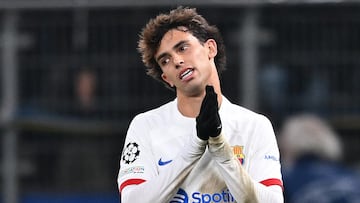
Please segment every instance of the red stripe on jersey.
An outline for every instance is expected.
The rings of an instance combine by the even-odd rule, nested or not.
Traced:
[[[120,189],[120,193],[123,189],[123,188],[129,185],[137,185],[142,183],[146,181],[142,179],[130,179],[125,181],[121,184]]]
[[[267,179],[260,182],[262,184],[266,186],[278,185],[279,186],[283,189],[284,189],[283,186],[283,184],[281,180],[273,178],[269,179]]]

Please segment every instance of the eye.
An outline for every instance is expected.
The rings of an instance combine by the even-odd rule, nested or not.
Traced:
[[[185,45],[180,46],[179,49],[180,52],[183,52],[189,48],[189,46],[184,44]]]
[[[160,65],[163,66],[167,65],[169,63],[170,59],[167,57],[163,57],[160,61]]]

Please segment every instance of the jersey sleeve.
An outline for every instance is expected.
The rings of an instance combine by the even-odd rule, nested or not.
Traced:
[[[249,169],[248,169],[250,176],[254,177],[256,181],[261,183],[266,186],[273,186],[277,185],[281,188],[283,187],[282,182],[281,168],[280,161],[280,155],[274,131],[271,123],[265,116],[259,115],[255,128],[252,141],[250,147],[251,149],[249,155]]]
[[[135,117],[133,121],[130,124],[127,133],[122,153],[120,159],[120,169],[118,175],[118,185],[121,192],[123,188],[129,185],[134,185],[139,184],[153,177],[157,174],[156,166],[153,162],[154,158],[151,150],[147,143],[146,136],[146,126],[139,117]]]
[[[123,151],[121,156],[119,173],[118,176],[118,184],[121,197],[121,202],[125,203],[150,202],[168,202],[173,196],[177,192],[178,188],[204,152],[206,147],[206,142],[199,139],[195,136],[190,137],[184,149],[177,156],[167,170],[162,170],[161,174],[158,172],[155,159],[152,152],[151,143],[149,139],[149,130],[146,118],[140,116],[136,116],[130,125],[126,137]]]
[[[280,164],[276,157],[278,157],[278,153],[276,141],[275,142],[270,138],[256,145],[254,141],[253,146],[255,152],[253,156],[246,160],[250,161],[254,166],[249,167],[258,167],[257,170],[247,171],[244,169],[239,160],[234,157],[231,147],[225,139],[222,134],[216,138],[209,138],[209,150],[213,155],[213,156],[228,188],[234,197],[239,202],[245,202],[249,201],[254,202],[283,202],[282,185],[280,168]],[[272,137],[274,135],[271,124],[264,119],[260,125],[255,127],[260,127],[260,130],[255,130],[254,133],[260,133],[259,135]],[[271,160],[267,159],[272,156]],[[276,186],[274,187],[267,187],[269,186]],[[282,187],[278,187],[279,184]]]

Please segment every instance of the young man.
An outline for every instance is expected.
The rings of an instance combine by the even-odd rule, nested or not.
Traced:
[[[139,42],[139,49],[148,74],[176,92],[176,99],[156,109],[137,115],[132,121],[128,130],[123,152],[121,157],[118,181],[122,202],[126,203],[209,202],[283,202],[282,187],[282,181],[279,158],[279,152],[272,126],[268,119],[263,116],[231,103],[222,95],[221,90],[219,76],[225,65],[225,57],[223,41],[217,28],[209,24],[195,9],[179,7],[166,14],[161,14],[149,21],[142,31]]]

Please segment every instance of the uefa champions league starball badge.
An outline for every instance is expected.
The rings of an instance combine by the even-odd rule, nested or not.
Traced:
[[[133,142],[132,142],[128,144],[127,144],[123,154],[122,160],[127,164],[133,163],[138,157],[140,153],[139,146],[137,143]]]

